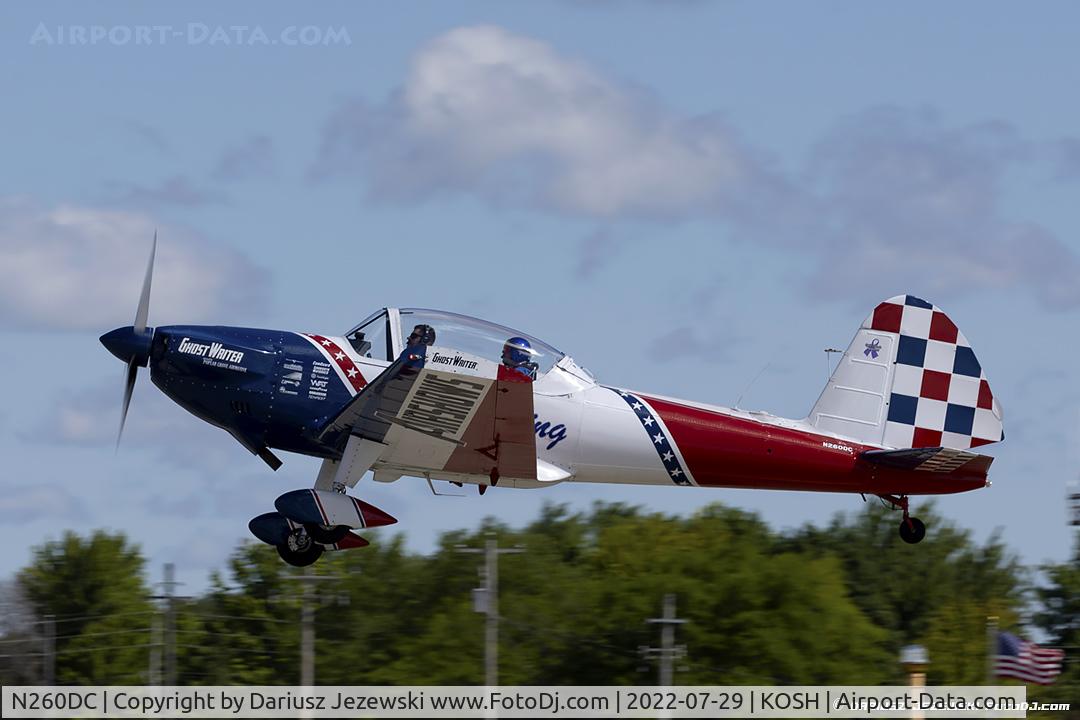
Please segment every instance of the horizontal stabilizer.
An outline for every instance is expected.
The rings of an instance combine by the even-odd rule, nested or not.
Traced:
[[[894,450],[872,450],[861,453],[860,458],[874,464],[908,470],[947,473],[963,468],[967,471],[981,472],[985,473],[994,458],[966,451],[942,447],[925,447]]]

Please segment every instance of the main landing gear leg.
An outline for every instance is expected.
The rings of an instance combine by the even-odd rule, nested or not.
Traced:
[[[902,540],[909,544],[916,544],[924,539],[926,532],[925,524],[919,519],[909,515],[909,500],[908,496],[882,495],[882,499],[892,504],[894,508],[900,508],[903,513],[903,518],[899,526],[899,534]]]

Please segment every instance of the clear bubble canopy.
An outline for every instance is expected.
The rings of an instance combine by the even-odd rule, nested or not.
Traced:
[[[455,350],[500,362],[508,342],[519,352],[527,353],[530,363],[535,363],[537,375],[543,375],[566,355],[553,346],[527,333],[481,319],[446,311],[420,308],[388,309],[375,313],[353,328],[346,336],[358,352],[368,357],[392,360],[404,345],[417,326],[427,326],[435,332],[433,345]],[[396,322],[395,332],[389,332]]]

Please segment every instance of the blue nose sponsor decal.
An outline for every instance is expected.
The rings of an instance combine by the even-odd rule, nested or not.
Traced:
[[[547,450],[551,450],[567,437],[567,431],[564,424],[557,424],[553,425],[549,422],[540,420],[538,414],[534,414],[534,423],[535,433],[538,438],[551,440],[546,447]]]

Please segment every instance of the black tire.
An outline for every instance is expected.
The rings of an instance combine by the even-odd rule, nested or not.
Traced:
[[[317,543],[324,545],[334,545],[344,538],[349,533],[350,528],[344,525],[332,526],[326,526],[315,524],[305,524],[304,527],[309,536]]]
[[[277,545],[276,548],[281,559],[290,565],[297,567],[303,567],[310,566],[320,558],[323,553],[323,546],[313,542],[307,550],[299,551],[293,551],[286,545]]]
[[[902,521],[899,527],[899,533],[904,542],[911,544],[916,544],[924,539],[926,532],[925,524],[919,519],[911,516],[907,521]]]

